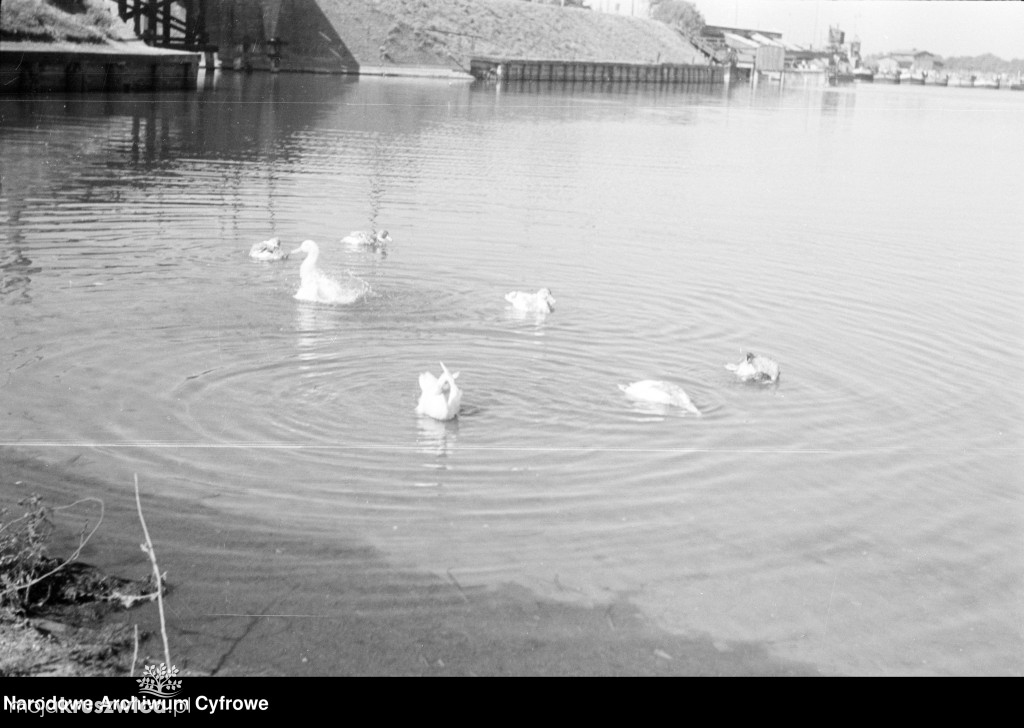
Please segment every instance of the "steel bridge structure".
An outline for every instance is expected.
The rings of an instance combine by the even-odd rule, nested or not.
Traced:
[[[215,47],[210,45],[206,27],[207,0],[118,0],[118,12],[123,21],[133,23],[134,32],[148,45],[177,50],[200,52],[216,51]]]

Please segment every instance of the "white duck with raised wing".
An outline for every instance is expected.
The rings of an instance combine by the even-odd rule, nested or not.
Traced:
[[[287,259],[288,253],[282,250],[280,240],[277,236],[267,240],[253,244],[248,255],[253,259],[261,261],[277,261]]]
[[[300,267],[300,286],[293,298],[303,301],[326,303],[351,303],[359,299],[368,290],[365,282],[359,280],[357,285],[346,286],[325,274],[317,268],[317,262],[319,255],[319,246],[312,240],[306,240],[296,249],[291,254],[305,253],[306,257]]]
[[[462,396],[462,391],[455,382],[460,372],[451,373],[441,361],[442,375],[436,378],[431,372],[420,373],[419,380],[421,394],[416,409],[417,414],[425,415],[437,420],[445,421],[455,418],[459,413]]]
[[[392,239],[388,231],[383,229],[379,231],[355,231],[342,238],[342,242],[354,247],[361,248],[372,248],[376,250],[383,249],[386,245],[391,243]]]
[[[535,293],[531,293],[519,291],[510,292],[505,295],[505,300],[509,302],[516,309],[522,311],[540,313],[548,313],[553,312],[556,301],[552,295],[551,289],[543,288]]]
[[[696,415],[702,415],[699,409],[695,406],[686,392],[678,385],[668,382],[656,380],[641,380],[628,385],[618,384],[619,388],[631,399],[640,402],[660,405],[673,406],[681,408]]]
[[[735,373],[740,380],[767,383],[777,382],[780,374],[780,368],[777,362],[767,357],[748,352],[744,360],[736,364],[729,363],[725,365],[726,369]]]

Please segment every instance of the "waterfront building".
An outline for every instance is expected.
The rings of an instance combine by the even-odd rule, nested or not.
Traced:
[[[777,73],[783,70],[787,47],[782,41],[782,34],[775,31],[741,28],[729,26],[706,25],[703,30],[701,40],[705,48],[711,49],[716,61],[729,60],[731,65],[738,71],[740,77],[749,78],[754,71]]]
[[[896,74],[902,71],[926,73],[935,70],[941,70],[943,61],[937,56],[927,51],[914,49],[907,51],[896,51],[884,56],[878,60],[878,70],[883,73]]]

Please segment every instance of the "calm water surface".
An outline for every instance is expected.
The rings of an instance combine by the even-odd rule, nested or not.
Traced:
[[[1024,675],[1024,511],[1022,505],[1024,254],[1021,249],[1024,94],[1005,91],[888,87],[701,89],[487,86],[431,81],[228,74],[192,94],[7,98],[0,101],[0,452],[6,459],[35,458],[67,472],[66,502],[86,494],[132,505],[135,472],[149,495],[173,505],[154,536],[178,592],[170,602],[172,639],[196,669],[290,674],[397,673],[407,668],[373,661],[371,637],[362,663],[311,646],[326,637],[363,645],[350,614],[394,624],[442,624],[476,594],[517,595],[517,601],[591,610],[626,604],[662,636],[709,641],[720,652],[755,649],[767,659],[751,672],[784,672],[787,664],[826,674]],[[368,297],[346,307],[296,302],[299,259],[261,264],[246,257],[250,244],[275,235],[290,249],[307,237],[319,242],[323,270],[369,283]],[[463,413],[451,424],[416,417],[417,376],[441,362],[462,373]],[[683,385],[704,416],[636,406],[616,386],[647,377]],[[739,384],[724,367],[749,351],[771,355],[783,368],[776,386]],[[507,633],[488,642],[484,672],[543,672]],[[548,316],[515,315],[503,294],[549,286],[559,303]],[[339,238],[375,225],[395,238],[386,255],[347,249]],[[466,625],[410,638],[436,650],[478,638]],[[197,633],[235,641],[215,658]],[[251,567],[225,576],[215,565],[230,557]],[[586,672],[632,671],[597,661]],[[341,584],[341,571],[370,577]],[[581,626],[577,641],[601,639]]]

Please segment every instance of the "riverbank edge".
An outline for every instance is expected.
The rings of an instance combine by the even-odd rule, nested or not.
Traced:
[[[152,652],[151,628],[138,626],[153,624],[138,607],[153,603],[151,575],[140,569],[102,568],[86,563],[87,553],[98,562],[120,564],[140,559],[118,547],[115,554],[103,545],[97,546],[89,538],[102,528],[105,508],[95,509],[99,499],[88,497],[77,501],[85,511],[75,510],[73,520],[60,519],[60,524],[41,545],[45,563],[39,567],[54,576],[38,586],[47,595],[39,605],[20,612],[9,603],[0,608],[0,677],[119,677],[141,672],[143,664],[156,664],[159,660]],[[9,448],[0,448],[0,507],[3,511],[0,526],[10,537],[13,523],[26,512],[26,501],[36,496],[51,515],[75,507],[66,505],[62,491],[71,476],[60,467]],[[83,540],[87,525],[96,529]]]

